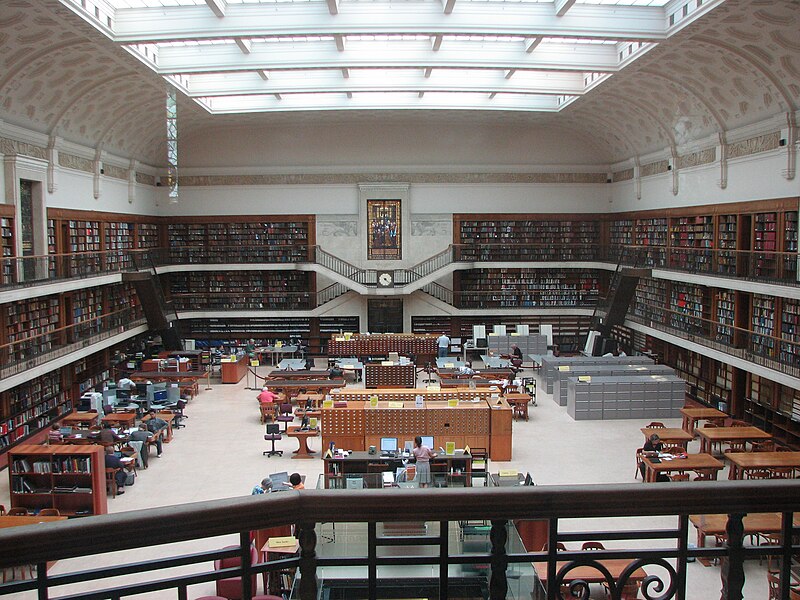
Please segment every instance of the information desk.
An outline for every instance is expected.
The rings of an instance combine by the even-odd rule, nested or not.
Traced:
[[[328,378],[330,374],[330,370],[317,370],[301,369],[299,370],[274,370],[267,375],[267,386],[270,386],[269,380],[323,380]]]
[[[302,393],[315,394],[327,394],[336,389],[345,387],[345,379],[306,380],[275,379],[269,380],[268,386],[270,390],[276,393],[284,393],[290,399],[291,399]]]
[[[235,361],[232,361],[223,359],[221,362],[221,383],[226,384],[232,384],[237,383],[243,379],[247,372],[249,365],[250,357],[246,354],[237,356]]]
[[[387,356],[391,352],[407,355],[413,355],[417,357],[417,362],[423,362],[419,357],[428,357],[433,360],[437,353],[437,336],[433,335],[395,334],[377,334],[365,335],[355,334],[348,340],[343,336],[334,334],[328,343],[328,357],[342,357]]]
[[[413,388],[416,384],[416,369],[413,363],[402,365],[397,364],[387,365],[376,363],[367,363],[364,367],[365,387],[370,389],[379,388]]]
[[[338,478],[346,480],[348,474],[357,475],[388,472],[396,473],[398,468],[404,468],[408,462],[408,458],[396,457],[382,457],[379,452],[372,455],[364,451],[351,452],[347,457],[337,456],[324,458],[325,487],[347,487],[345,482],[341,485],[330,485]],[[446,455],[439,453],[437,457],[431,460],[431,471],[432,479],[438,471],[433,465],[442,465],[442,472],[452,476],[465,486],[471,486],[472,464],[472,456],[463,452],[452,455]],[[367,478],[364,483],[364,487],[383,487],[383,477]]]
[[[427,393],[423,390],[378,390],[374,393],[381,399],[376,407],[372,407],[369,401],[351,399],[355,397],[368,398],[369,394],[332,393],[333,401],[349,395],[346,407],[322,408],[321,425],[323,436],[323,448],[328,448],[332,441],[340,449],[363,451],[373,445],[380,449],[381,438],[396,438],[398,448],[402,448],[417,435],[433,437],[433,451],[446,446],[446,442],[453,442],[456,448],[486,448],[492,460],[511,461],[512,445],[512,413],[510,405],[503,399],[488,398],[489,394],[481,390],[462,392],[457,390],[448,394],[454,398],[463,393],[465,397],[452,408],[446,400],[425,400],[422,407],[416,407],[415,392],[425,398],[446,396],[448,392]]]

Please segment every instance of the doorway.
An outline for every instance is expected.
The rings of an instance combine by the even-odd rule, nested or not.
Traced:
[[[402,299],[368,299],[368,331],[372,333],[403,333],[403,303]]]

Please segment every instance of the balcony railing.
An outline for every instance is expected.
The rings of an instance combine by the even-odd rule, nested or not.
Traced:
[[[204,502],[0,530],[0,566],[37,565],[36,579],[0,585],[0,595],[36,590],[42,598],[52,597],[65,586],[78,583],[81,590],[59,598],[118,598],[172,588],[180,600],[187,598],[191,586],[241,575],[243,599],[253,596],[252,574],[297,567],[300,573],[290,590],[291,598],[318,600],[322,591],[340,583],[361,586],[358,597],[379,598],[386,585],[399,581],[437,589],[440,599],[451,597],[449,590],[467,579],[483,589],[489,598],[564,599],[564,584],[581,591],[570,572],[581,564],[596,568],[614,600],[626,597],[634,572],[643,567],[649,574],[640,581],[649,598],[693,600],[686,562],[693,557],[721,561],[719,597],[723,600],[742,599],[745,559],[768,555],[778,567],[781,585],[779,598],[789,600],[792,563],[800,547],[793,543],[800,529],[792,525],[793,513],[800,510],[800,480],[775,480],[642,484],[440,489],[304,490]],[[294,524],[300,553],[281,560],[251,563],[251,531]],[[84,556],[91,565],[104,563],[93,555],[147,547],[160,555],[150,560],[98,568],[48,575],[46,562]],[[725,541],[719,546],[694,548],[690,543],[690,515],[728,514]],[[781,530],[772,546],[746,546],[743,516],[749,513],[772,513]],[[549,542],[546,550],[526,551],[517,543],[512,520],[546,520]],[[556,550],[559,542],[606,540],[609,549],[589,552]],[[435,535],[392,533],[399,523],[428,521]],[[597,531],[588,519],[646,517],[621,523],[615,531]],[[181,547],[164,548],[160,545],[187,541],[204,547],[219,543],[220,550],[182,554]],[[211,561],[222,556],[240,556],[240,565],[214,571]],[[626,566],[614,577],[603,563],[620,558]],[[470,535],[481,536],[481,543],[456,546],[452,541]],[[483,530],[466,529],[476,522],[483,523]],[[649,525],[655,517],[663,517],[656,529]],[[396,546],[391,552],[380,551],[383,546]],[[337,534],[341,543],[327,544]],[[236,540],[234,548],[221,549]],[[355,527],[351,536],[344,527]]]

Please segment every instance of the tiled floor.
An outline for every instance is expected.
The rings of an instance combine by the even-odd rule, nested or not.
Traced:
[[[173,442],[166,446],[162,459],[151,458],[149,470],[141,471],[136,484],[123,495],[108,501],[111,513],[249,494],[253,486],[270,473],[283,471],[304,473],[309,487],[313,486],[323,469],[320,460],[291,461],[291,450],[296,449],[296,440],[284,438],[277,446],[287,451],[284,457],[264,457],[261,452],[266,449],[256,399],[256,391],[246,389],[246,380],[236,385],[222,385],[212,380],[212,390],[203,390],[187,407],[186,427],[176,431]],[[537,407],[530,407],[530,421],[514,421],[513,460],[507,463],[492,462],[491,469],[510,468],[531,472],[537,485],[588,483],[633,483],[634,451],[642,442],[640,420],[591,421],[575,422],[566,413],[566,408],[557,406],[540,384]],[[173,545],[59,562],[52,573],[142,560],[176,552]],[[708,600],[720,596],[720,569],[693,563],[688,568],[687,600]],[[649,519],[645,520],[598,520],[591,522],[563,522],[562,529],[656,528],[674,526],[674,519]],[[765,568],[750,560],[746,565],[745,599],[767,600]],[[181,544],[181,553],[220,547],[237,541],[231,537]],[[9,505],[8,475],[5,471],[0,477],[0,502]],[[212,585],[197,586],[190,590],[190,599],[213,593]],[[177,597],[173,592],[139,596],[154,599]],[[71,586],[58,592],[78,593],[82,587]],[[311,440],[312,449],[320,450],[320,438]],[[680,426],[680,419],[666,422],[667,426]],[[699,444],[696,440],[690,444],[690,451],[696,452]],[[31,594],[19,598],[34,598]]]

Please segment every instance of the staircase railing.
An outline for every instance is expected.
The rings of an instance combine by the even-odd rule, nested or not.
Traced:
[[[612,274],[607,293],[597,303],[590,322],[592,330],[597,330],[601,325],[601,319],[607,317],[609,311],[615,295],[622,279],[622,270],[626,268],[641,268],[646,262],[647,254],[639,249],[628,246],[622,247],[617,258],[618,261],[614,273]]]
[[[369,284],[370,277],[368,271],[360,268],[324,250],[318,246],[314,246],[314,253],[315,261],[319,264],[357,283],[364,284]],[[371,279],[374,279],[374,275]]]
[[[444,250],[405,270],[408,274],[406,282],[411,283],[428,275],[452,263],[454,259],[454,246],[451,244]]]
[[[318,291],[316,295],[316,306],[320,306],[350,291],[348,287],[341,283],[336,282]]]
[[[425,285],[420,288],[422,291],[447,304],[453,306],[454,304],[454,291],[434,282]]]

